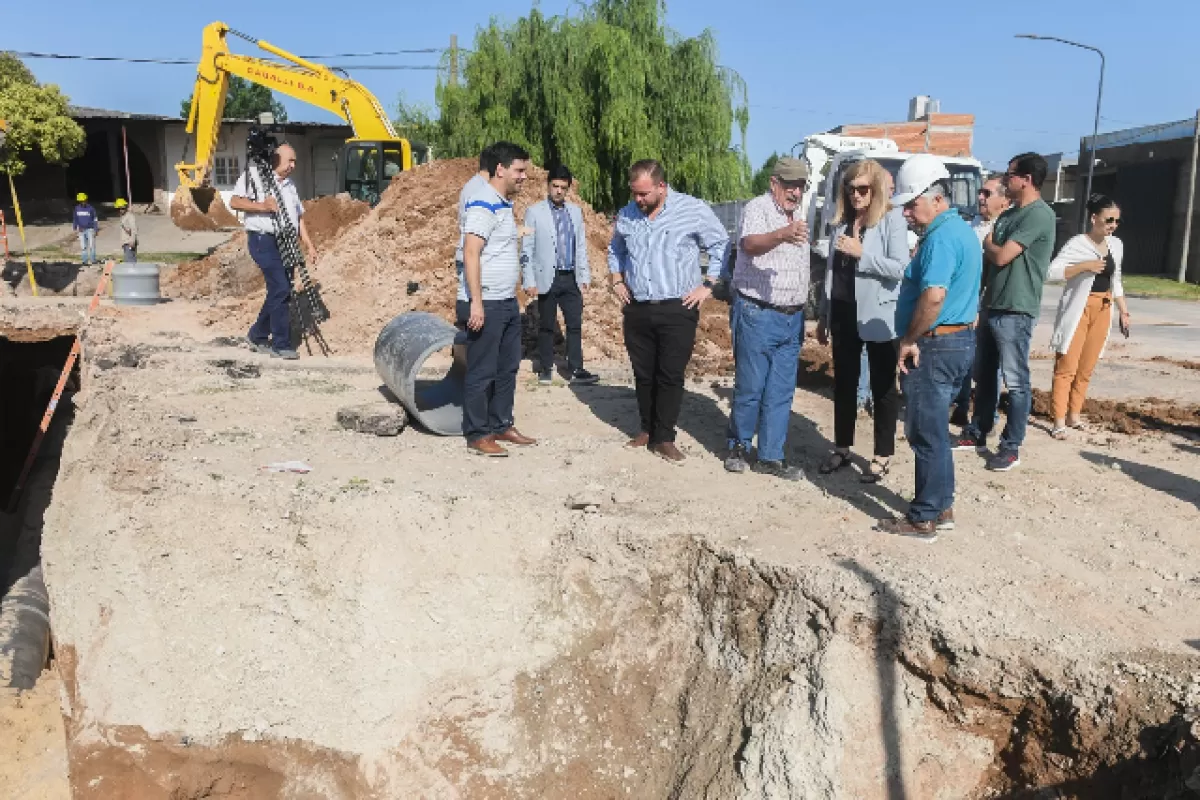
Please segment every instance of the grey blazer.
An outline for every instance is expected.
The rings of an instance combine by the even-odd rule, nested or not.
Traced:
[[[863,253],[856,270],[855,279],[855,295],[859,336],[865,341],[887,341],[897,338],[895,327],[896,304],[905,270],[910,260],[907,231],[908,227],[900,208],[894,208],[887,213],[876,226],[866,229],[863,240]],[[820,313],[820,320],[828,326],[832,283],[832,266],[835,252],[834,244],[839,236],[845,232],[848,226],[840,223],[831,234]]]
[[[557,236],[549,199],[530,206],[525,213],[524,226],[533,231],[521,238],[521,260],[524,288],[537,287],[539,293],[549,292],[554,279],[557,256]],[[566,208],[575,232],[575,275],[577,285],[584,286],[591,282],[584,225],[580,207],[568,202]]]

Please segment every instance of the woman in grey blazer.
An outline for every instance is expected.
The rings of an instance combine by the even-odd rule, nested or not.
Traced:
[[[823,345],[831,338],[835,378],[835,449],[819,470],[825,475],[850,465],[857,413],[857,397],[862,351],[866,348],[874,407],[874,457],[861,475],[864,482],[878,482],[887,473],[895,447],[895,435],[900,402],[896,386],[897,336],[894,327],[895,307],[903,274],[910,258],[906,224],[901,209],[889,209],[888,173],[878,162],[867,158],[846,169],[837,198],[837,210],[826,271],[818,337]]]

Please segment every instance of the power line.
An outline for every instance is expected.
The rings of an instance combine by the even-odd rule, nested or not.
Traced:
[[[196,65],[196,60],[166,59],[96,56],[89,56],[21,51],[7,51],[21,58],[34,58],[64,60],[77,60],[101,62],[116,62],[174,65]]]
[[[88,56],[71,54],[46,53],[26,51],[7,51],[21,58],[29,58],[63,60],[74,60],[94,62],[111,62],[186,66],[196,66],[196,59],[142,58],[103,56]],[[375,70],[436,70],[441,68],[435,65],[395,65],[358,64],[354,65],[325,65],[332,69]],[[377,54],[356,54],[355,53],[325,56],[300,56],[310,60],[322,58],[353,57],[369,57]],[[415,51],[394,51],[395,53],[410,52],[442,52],[436,49]],[[378,55],[389,55],[393,52],[379,51]]]

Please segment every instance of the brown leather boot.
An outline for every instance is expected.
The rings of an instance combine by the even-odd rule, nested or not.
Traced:
[[[642,448],[648,446],[649,442],[649,433],[645,432],[641,432],[636,436],[628,441],[625,446],[632,448]]]
[[[511,427],[501,434],[493,436],[493,439],[498,442],[503,442],[519,446],[528,446],[537,444],[537,440],[522,434],[514,427]]]
[[[650,447],[651,451],[673,465],[681,466],[687,457],[679,450],[673,442],[663,442]]]
[[[495,437],[491,436],[485,436],[468,443],[468,447],[469,451],[475,454],[491,457],[506,457],[510,454],[495,441]]]
[[[935,522],[936,530],[944,531],[945,530],[954,530],[956,526],[953,508],[949,508],[940,513]]]

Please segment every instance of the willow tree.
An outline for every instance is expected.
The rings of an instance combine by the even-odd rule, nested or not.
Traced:
[[[510,26],[494,21],[478,31],[471,51],[458,66],[464,82],[439,81],[437,92],[442,152],[450,156],[474,156],[485,143],[504,138],[527,146],[534,161],[547,167],[565,163],[577,177],[581,195],[597,208],[612,209],[627,202],[626,167],[640,158],[656,158],[663,162],[672,186],[714,202],[744,196],[749,183],[749,166],[743,154],[748,116],[745,85],[735,73],[718,65],[716,42],[710,30],[692,38],[682,38],[664,25],[665,6],[658,0],[598,0],[575,17],[546,17],[536,8]],[[735,123],[741,134],[741,149],[730,146]]]

